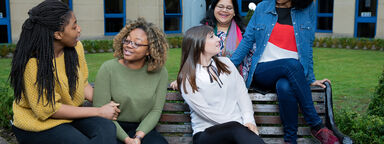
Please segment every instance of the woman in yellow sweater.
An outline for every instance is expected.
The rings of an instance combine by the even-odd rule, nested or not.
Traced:
[[[116,119],[119,111],[118,104],[111,102],[99,108],[87,107],[80,107],[85,99],[92,101],[93,89],[88,83],[88,72],[82,45],[78,40],[81,30],[73,13],[66,4],[56,0],[46,0],[28,11],[29,18],[24,22],[21,33],[12,62],[12,67],[10,75],[11,85],[14,90],[14,95],[15,99],[13,104],[14,120],[13,131],[19,143],[43,144],[48,143],[69,143],[73,144],[77,143],[81,144],[90,143],[116,143],[116,129],[113,123],[109,119]]]

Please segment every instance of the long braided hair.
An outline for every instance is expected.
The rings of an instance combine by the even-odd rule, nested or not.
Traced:
[[[35,83],[38,87],[38,104],[41,99],[44,105],[51,104],[52,108],[55,103],[55,94],[54,90],[56,80],[60,85],[56,69],[56,62],[53,44],[54,40],[54,32],[59,31],[63,32],[66,25],[67,26],[72,15],[72,12],[67,5],[60,1],[56,0],[46,0],[29,10],[28,15],[30,16],[25,21],[22,27],[22,31],[12,60],[12,69],[9,77],[11,85],[14,90],[14,96],[16,103],[19,103],[22,98],[22,94],[25,94],[24,74],[26,65],[31,58],[36,58],[37,62],[37,78]],[[64,47],[64,54],[65,64],[66,70],[66,74],[68,78],[69,92],[72,98],[76,89],[78,78],[78,69],[79,65],[77,52],[74,47]],[[44,99],[48,101],[45,104]]]

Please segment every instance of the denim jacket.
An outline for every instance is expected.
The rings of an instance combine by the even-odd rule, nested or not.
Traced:
[[[237,66],[241,63],[244,58],[253,47],[254,42],[256,45],[252,59],[250,70],[247,78],[246,83],[247,88],[249,88],[251,84],[254,73],[259,60],[263,53],[275,24],[277,23],[278,17],[275,7],[275,0],[265,0],[259,3],[249,23],[243,36],[243,38],[235,52],[230,59]],[[315,81],[315,77],[313,71],[313,55],[312,44],[315,37],[315,28],[316,24],[315,19],[316,18],[315,11],[315,5],[313,1],[311,5],[304,9],[298,9],[292,8],[291,11],[292,24],[294,29],[295,37],[298,53],[299,62],[303,65],[304,71],[308,84],[310,84]]]

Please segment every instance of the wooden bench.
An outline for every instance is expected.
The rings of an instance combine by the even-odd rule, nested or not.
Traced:
[[[159,124],[156,128],[158,132],[163,134],[170,144],[192,144],[192,131],[189,113],[190,111],[188,105],[184,101],[179,92],[168,89],[166,100]],[[277,97],[275,93],[269,93],[264,95],[250,90],[249,94],[253,103],[253,107],[255,112],[255,119],[261,136],[266,143],[284,143],[283,136],[283,129],[281,123],[277,101]],[[320,87],[311,87],[314,104],[317,112],[323,120],[324,124],[333,131],[342,143],[347,144],[351,144],[352,140],[343,134],[337,129],[334,121],[331,85],[326,83],[327,88],[324,89]],[[298,120],[299,124],[298,131],[298,143],[318,143],[318,141],[311,137],[310,128],[306,125],[303,117],[300,112]]]

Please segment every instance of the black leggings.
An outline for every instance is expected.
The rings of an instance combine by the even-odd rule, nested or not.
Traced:
[[[141,144],[168,144],[168,143],[164,137],[154,129],[147,133],[142,140]],[[139,125],[139,123],[129,122],[124,122],[118,121],[119,124],[124,130],[131,138],[135,136],[136,130]],[[118,140],[118,144],[124,144],[123,142]]]
[[[260,137],[243,125],[237,122],[226,122],[228,123],[218,124],[220,125],[215,125],[206,129],[204,130],[206,131],[196,133],[193,137],[193,144],[264,144],[264,142]]]
[[[115,126],[112,121],[104,118],[98,117],[91,117],[89,118],[77,119],[70,123],[64,123],[50,129],[39,132],[35,132],[27,131],[20,129],[14,126],[12,126],[13,131],[17,139],[20,144],[81,144],[117,144],[116,137],[116,130]]]

